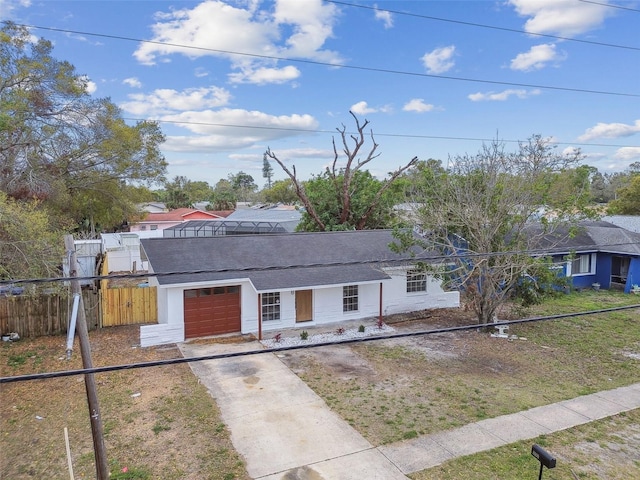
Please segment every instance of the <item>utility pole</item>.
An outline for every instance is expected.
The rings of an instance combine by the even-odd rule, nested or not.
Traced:
[[[88,373],[84,376],[92,433],[97,476],[97,480],[108,480],[109,474],[104,438],[95,378],[93,373]],[[73,294],[79,295],[79,301],[78,316],[76,324],[76,330],[79,340],[82,362],[85,369],[93,368],[87,324],[80,283],[78,280],[71,280],[71,289]],[[64,239],[65,247],[69,260],[69,277],[77,277],[78,267],[73,235],[65,235]]]

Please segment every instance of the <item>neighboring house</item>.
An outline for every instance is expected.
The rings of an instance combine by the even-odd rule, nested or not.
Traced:
[[[144,219],[134,224],[130,225],[130,232],[138,234],[142,238],[163,237],[162,230],[190,220],[219,220],[227,217],[232,211],[207,211],[188,208],[180,208],[168,212],[152,213],[148,213]]]
[[[157,213],[168,212],[169,210],[164,203],[160,202],[150,202],[146,203],[138,204],[138,211],[143,212],[153,213]]]
[[[261,234],[286,233],[290,233],[286,226],[282,226],[279,222],[235,221],[226,219],[217,221],[201,220],[192,220],[167,228],[162,231],[163,237],[168,238],[201,237],[208,237],[222,235]]]
[[[259,205],[249,208],[237,209],[226,218],[230,221],[242,222],[248,231],[249,225],[256,224],[261,224],[266,228],[270,225],[277,225],[288,232],[294,232],[302,217],[302,213],[298,208],[288,205]],[[247,233],[247,230],[241,230],[237,233]]]
[[[224,236],[197,238],[142,239],[143,255],[149,262],[149,271],[153,274],[172,273],[150,277],[150,285],[158,288],[158,324],[142,326],[140,332],[141,346],[180,342],[190,338],[228,333],[250,333],[275,332],[284,328],[321,325],[348,320],[356,320],[427,309],[459,306],[459,292],[442,290],[440,281],[414,268],[417,262],[439,262],[434,253],[396,254],[388,247],[394,240],[390,230],[367,230],[361,231]]]
[[[599,284],[600,288],[607,289],[613,287],[623,288],[628,293],[634,285],[640,285],[640,233],[633,232],[604,221],[581,222],[578,234],[569,237],[553,247],[548,252],[566,276],[571,277],[573,286],[577,288],[589,288],[595,283]]]
[[[603,216],[600,220],[608,222],[625,229],[636,233],[640,233],[640,216],[634,215],[611,215],[611,216]]]

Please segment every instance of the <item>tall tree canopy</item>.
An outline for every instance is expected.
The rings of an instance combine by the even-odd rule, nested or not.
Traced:
[[[153,192],[158,200],[164,202],[169,209],[191,207],[198,202],[209,201],[213,193],[213,189],[206,181],[194,181],[190,180],[184,176],[176,176],[170,181],[165,181],[163,184],[164,189]]]
[[[140,191],[126,188],[132,184],[147,185],[162,180],[167,165],[158,147],[165,139],[156,123],[143,121],[131,126],[126,124],[119,109],[108,99],[92,99],[87,92],[87,81],[70,63],[52,58],[52,43],[44,39],[33,42],[28,29],[6,22],[0,32],[0,189],[16,200],[37,199],[54,214],[70,218],[79,224],[87,221],[92,225],[110,226],[113,206],[125,214],[133,212],[133,202],[138,200]],[[119,218],[115,223],[120,224],[124,218]],[[101,210],[105,215],[96,217]],[[94,208],[97,203],[103,208]]]
[[[354,113],[350,112],[356,124],[357,134],[348,134],[344,125],[338,129],[343,147],[340,154],[334,138],[333,143],[334,159],[332,164],[320,175],[306,182],[301,181],[297,176],[295,166],[291,170],[268,148],[263,157],[276,161],[292,181],[297,195],[306,210],[303,216],[299,229],[307,231],[315,231],[384,228],[391,226],[392,211],[394,202],[392,186],[402,173],[414,166],[418,160],[416,156],[405,165],[392,172],[388,178],[382,181],[376,180],[364,167],[379,155],[373,133],[368,134],[372,145],[367,153],[361,157],[361,152],[367,141],[366,127],[370,124],[366,119],[362,124]],[[346,158],[341,166],[342,154]]]
[[[547,247],[563,239],[554,235],[572,226],[575,219],[586,211],[585,196],[589,184],[587,171],[576,167],[581,158],[580,152],[576,151],[569,155],[557,155],[550,144],[538,135],[520,144],[516,152],[505,152],[504,144],[498,141],[485,146],[477,155],[456,156],[449,161],[451,167],[445,171],[437,165],[423,169],[416,185],[414,200],[417,223],[424,234],[423,247],[430,249],[436,249],[449,256],[451,265],[440,273],[451,288],[459,288],[467,305],[476,313],[479,323],[490,322],[501,305],[516,291],[524,286],[528,289],[527,301],[531,303],[545,293],[556,278],[548,264],[549,258],[531,256],[529,252],[540,247],[543,236]],[[405,232],[399,236],[405,246],[412,241],[413,236]]]
[[[65,226],[51,220],[46,210],[40,208],[37,201],[24,202],[15,200],[0,191],[0,279],[18,279],[40,277],[50,277],[59,275],[58,268],[62,261],[64,251],[62,237],[65,231]]]

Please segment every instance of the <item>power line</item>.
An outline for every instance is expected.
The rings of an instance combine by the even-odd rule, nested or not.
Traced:
[[[86,369],[80,369],[51,372],[5,377],[0,377],[0,384],[65,377],[71,376],[118,371],[195,362],[210,360],[215,360],[264,354],[331,346],[355,344],[383,340],[388,340],[480,329],[506,325],[512,325],[562,319],[596,314],[607,313],[640,308],[640,303],[635,305],[614,307],[589,311],[534,317],[523,319],[442,328],[423,331],[409,332],[380,336],[362,337],[344,340],[298,345],[268,349],[207,355],[194,357],[152,361],[113,366],[97,367]]]
[[[114,279],[141,279],[151,277],[162,277],[182,275],[196,275],[218,273],[275,271],[308,268],[367,265],[387,265],[441,261],[452,259],[483,258],[514,255],[547,256],[545,255],[561,254],[567,251],[592,251],[598,248],[622,246],[639,246],[638,242],[622,242],[603,245],[595,245],[573,246],[565,250],[558,250],[560,247],[553,247],[557,252],[552,252],[547,249],[535,249],[515,251],[507,251],[480,253],[473,252],[443,255],[428,255],[399,259],[391,259],[361,260],[349,262],[332,262],[286,265],[279,265],[260,267],[251,267],[212,269],[182,270],[177,271],[117,274],[85,276],[39,278],[27,279],[0,280],[0,285],[19,284],[36,284],[62,282],[69,282],[73,280],[84,281],[94,281]],[[212,237],[185,237],[189,238],[214,238]]]
[[[145,119],[129,117],[123,117],[123,120],[138,122],[147,121],[179,125],[211,126],[213,127],[234,128],[264,130],[285,131],[307,133],[336,134],[336,130],[313,129],[252,125],[245,125],[205,122],[186,121],[155,119]],[[408,134],[385,133],[376,132],[375,137],[406,138],[441,140],[471,141],[478,142],[493,142],[495,138],[456,137],[452,136],[443,136]],[[602,147],[612,147],[616,148],[633,147],[633,145],[594,143],[556,142],[554,140],[553,145],[560,145]],[[521,140],[505,139],[500,139],[501,142],[510,143],[521,143]],[[357,132],[344,132],[348,134],[357,134]]]
[[[619,9],[628,11],[639,12],[640,14],[640,10],[635,8],[627,7],[620,5],[598,2],[590,0],[577,0],[583,3],[587,3],[615,9]],[[330,0],[325,0],[328,1],[332,1]]]
[[[376,6],[361,5],[335,0],[324,0],[328,3],[358,8],[391,13],[395,15],[413,17],[468,26],[469,26],[521,34],[554,39],[581,43],[607,47],[640,51],[640,47],[600,42],[569,37],[541,33],[492,25],[450,19],[425,15],[402,11],[380,8]],[[628,9],[624,7],[619,7],[612,5],[589,1],[584,2],[598,5]],[[639,10],[629,9],[627,10],[637,11]]]
[[[23,24],[15,24],[20,26],[28,28],[90,36],[158,45],[209,52],[227,55],[247,56],[253,58],[284,61],[337,68],[356,70],[424,78],[428,78],[494,85],[522,87],[599,95],[640,98],[640,93],[619,92],[570,87],[511,82],[444,75],[436,75],[425,73],[404,71],[377,67],[371,67],[325,62],[314,60],[290,58],[276,56],[225,50],[173,43],[139,39],[117,35],[103,34],[74,30]]]

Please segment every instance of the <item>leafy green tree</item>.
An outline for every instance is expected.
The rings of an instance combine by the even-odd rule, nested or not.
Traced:
[[[236,174],[229,174],[228,178],[231,185],[237,196],[240,201],[250,201],[252,196],[258,188],[252,176],[242,171],[241,171]]]
[[[237,199],[237,195],[230,181],[225,179],[222,179],[217,182],[209,201],[208,210],[230,210],[235,209]]]
[[[339,166],[340,154],[333,138],[334,160],[331,167],[327,167],[324,173],[305,183],[297,178],[295,166],[291,170],[268,148],[264,157],[276,161],[292,181],[297,195],[306,210],[298,229],[309,231],[344,230],[390,227],[391,223],[393,204],[392,195],[394,182],[407,170],[414,166],[418,160],[416,156],[406,164],[390,174],[388,178],[382,181],[376,181],[364,167],[380,155],[376,152],[378,146],[371,131],[370,138],[372,145],[367,155],[362,159],[359,154],[366,143],[365,130],[369,123],[366,119],[362,124],[353,112],[350,112],[356,124],[357,134],[347,134],[345,125],[338,129],[342,142],[342,152],[346,158],[344,166]]]
[[[167,165],[158,148],[165,138],[155,122],[139,122],[132,126],[126,124],[119,109],[108,99],[92,99],[87,92],[87,80],[76,72],[70,63],[52,58],[52,43],[43,39],[33,43],[28,29],[6,22],[0,31],[0,165],[0,189],[15,199],[38,199],[57,216],[62,215],[71,218],[94,218],[94,224],[108,225],[108,218],[98,218],[90,212],[73,211],[69,208],[82,209],[82,202],[73,201],[77,197],[85,196],[95,202],[111,203],[118,188],[124,185],[149,185],[163,179]],[[123,203],[129,190],[124,189],[115,195]],[[107,212],[107,207],[99,210]]]
[[[7,196],[4,192],[0,192],[0,279],[15,279],[51,277],[59,274],[58,269],[64,254],[62,236],[69,231],[69,225],[64,226],[50,219],[46,209],[41,208],[41,203],[35,200],[23,201],[18,201]]]
[[[419,244],[427,249],[439,251],[450,258],[450,265],[439,273],[450,288],[460,289],[464,302],[475,312],[479,323],[488,323],[493,319],[501,305],[526,285],[536,293],[526,296],[526,303],[542,298],[544,292],[551,292],[556,274],[540,275],[548,265],[548,259],[531,255],[529,251],[542,247],[550,248],[561,241],[574,225],[574,221],[584,213],[584,171],[580,170],[578,174],[565,176],[566,172],[575,172],[577,163],[582,159],[579,151],[569,155],[558,155],[548,143],[538,135],[519,145],[517,152],[506,152],[502,142],[496,141],[484,146],[478,154],[453,157],[447,172],[425,170],[423,178],[427,183],[414,186],[417,224],[425,234]],[[416,243],[410,232],[398,232],[400,250]],[[558,181],[565,181],[567,189],[558,189]]]
[[[640,214],[640,175],[633,175],[627,186],[623,187],[618,191],[617,198],[609,203],[609,211],[611,214],[638,215]]]
[[[263,190],[262,193],[264,201],[268,203],[278,203],[290,205],[295,203],[298,199],[294,186],[290,179],[280,180],[274,182],[271,187]]]
[[[172,209],[181,208],[192,207],[195,203],[208,200],[213,193],[213,190],[206,181],[192,181],[183,176],[175,176],[172,181],[165,181],[163,185],[165,189],[155,192],[158,200],[164,202],[168,208]]]

